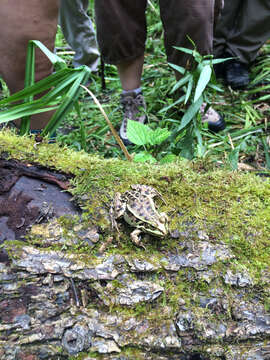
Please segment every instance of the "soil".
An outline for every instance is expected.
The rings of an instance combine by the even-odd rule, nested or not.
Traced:
[[[38,165],[25,163],[14,160],[10,160],[0,159],[0,244],[6,240],[23,240],[28,229],[35,223],[39,223],[44,222],[53,217],[57,217],[68,214],[78,214],[80,211],[71,200],[72,196],[67,192],[69,185],[70,176],[51,171]]]

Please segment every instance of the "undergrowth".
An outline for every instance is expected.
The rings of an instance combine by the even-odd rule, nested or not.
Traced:
[[[260,54],[251,68],[251,84],[246,90],[234,91],[211,76],[212,83],[204,89],[203,99],[215,109],[225,116],[227,128],[217,134],[208,131],[207,125],[201,125],[200,116],[195,114],[192,126],[183,127],[183,116],[188,112],[188,108],[184,100],[175,104],[177,99],[173,90],[176,86],[173,69],[167,64],[163,41],[163,29],[158,16],[158,7],[155,2],[151,2],[147,12],[148,24],[148,36],[146,47],[144,71],[142,81],[143,92],[147,102],[148,127],[146,132],[152,131],[153,135],[147,144],[129,146],[128,150],[136,161],[145,161],[165,163],[171,162],[183,157],[189,159],[200,158],[220,166],[224,166],[233,169],[266,171],[270,169],[270,139],[268,122],[270,114],[270,43],[266,44],[261,50]],[[108,125],[98,107],[85,90],[79,98],[79,107],[75,108],[63,119],[60,127],[57,132],[57,141],[74,149],[98,154],[105,158],[124,158],[123,152],[109,129]],[[122,118],[119,100],[121,88],[116,68],[105,63],[105,70],[106,90],[102,89],[100,76],[92,74],[89,88],[97,97],[106,113],[116,129],[119,130]],[[68,48],[59,27],[56,39],[56,54],[71,66],[73,53]],[[190,92],[189,86],[186,82],[184,91]],[[4,83],[4,97],[8,93]],[[93,17],[93,4],[89,10]],[[155,134],[162,135],[156,140]],[[196,76],[196,69],[191,74]],[[184,77],[189,75],[185,72]]]
[[[270,158],[269,151],[270,141],[268,120],[270,115],[269,99],[270,95],[270,44],[268,43],[262,48],[259,56],[251,68],[251,84],[246,90],[234,91],[217,80],[217,84],[223,91],[206,90],[205,96],[215,109],[224,115],[227,125],[226,129],[217,134],[208,131],[205,126],[200,129],[201,140],[204,150],[202,154],[190,150],[193,145],[187,136],[187,130],[180,131],[178,135],[173,138],[169,138],[161,143],[149,147],[152,157],[157,160],[174,161],[176,157],[202,157],[208,159],[221,166],[228,166],[232,169],[251,170],[258,169],[263,170],[270,169]],[[157,20],[158,5],[154,9],[151,5],[148,10],[148,37],[146,46],[144,71],[142,80],[143,92],[147,102],[148,127],[153,130],[160,128],[172,131],[180,125],[183,114],[183,104],[169,107],[175,102],[175,96],[171,92],[176,83],[173,70],[167,65],[163,41],[163,32],[161,22]],[[90,153],[98,153],[107,158],[123,158],[122,152],[111,133],[100,111],[87,94],[80,97],[81,117],[74,111],[69,114],[58,133],[57,140],[61,143],[78,150],[84,149]],[[96,94],[109,118],[118,130],[120,126],[122,113],[119,104],[119,97],[121,89],[119,80],[115,66],[105,64],[106,91],[101,89],[101,79],[96,75],[92,75],[91,91]],[[59,29],[57,38],[58,54],[70,63],[71,59],[70,52],[63,50],[64,42],[62,35]],[[129,153],[138,154],[143,150],[141,146],[129,146]],[[262,80],[268,85],[261,85]]]

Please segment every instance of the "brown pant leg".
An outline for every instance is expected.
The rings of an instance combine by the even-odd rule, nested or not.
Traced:
[[[217,22],[217,21],[220,16],[221,12],[224,7],[224,0],[214,0],[215,4],[214,2],[214,29],[215,29]]]
[[[165,31],[165,44],[168,60],[170,62],[183,66],[185,66],[190,59],[190,57],[183,53],[173,48],[173,46],[179,46],[187,48],[193,48],[193,46],[186,36],[188,35],[195,43],[198,51],[202,54],[210,54],[212,51],[213,31],[214,19],[214,2],[207,0],[160,0],[160,7],[161,17]]]
[[[144,53],[146,36],[146,18],[145,13],[147,2],[147,0],[97,0],[95,3],[95,10],[97,33],[97,38],[102,57],[106,63],[117,64],[121,62],[133,60]]]
[[[21,90],[24,86],[26,57],[27,45],[29,40],[39,40],[52,51],[53,51],[58,18],[58,0],[0,0],[0,51],[1,55],[0,60],[0,74],[6,82],[9,88],[11,93]],[[52,66],[47,57],[37,50],[36,55],[36,82],[50,74],[52,70]],[[34,129],[43,128],[51,115],[49,112],[43,114],[34,116],[30,126]]]

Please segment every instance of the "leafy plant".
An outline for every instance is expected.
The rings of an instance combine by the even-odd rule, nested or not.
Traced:
[[[0,106],[8,107],[0,113],[0,123],[6,122],[21,118],[22,120],[20,131],[21,136],[30,132],[30,119],[32,115],[53,110],[56,110],[46,127],[42,132],[43,136],[53,134],[66,114],[71,110],[76,103],[82,90],[79,84],[85,84],[90,76],[90,70],[86,65],[79,68],[73,69],[68,68],[64,61],[59,57],[47,49],[41,42],[32,40],[28,45],[26,66],[25,85],[24,89],[0,101]],[[35,64],[35,48],[39,48],[49,59],[55,67],[55,73],[34,84]]]
[[[206,154],[206,147],[203,142],[201,130],[208,125],[201,123],[202,113],[202,107],[203,103],[207,104],[204,108],[204,112],[208,111],[210,104],[210,100],[206,91],[208,88],[215,92],[224,92],[221,88],[216,85],[216,81],[213,69],[213,65],[223,62],[229,59],[213,59],[212,55],[203,56],[196,50],[194,42],[194,50],[181,47],[175,47],[176,49],[189,55],[193,58],[192,69],[188,70],[178,65],[172,64],[168,64],[173,68],[176,73],[181,74],[181,77],[172,88],[171,93],[177,93],[181,89],[179,98],[171,105],[161,109],[161,113],[179,104],[183,105],[184,114],[180,122],[176,125],[174,127],[172,134],[172,141],[179,146],[175,146],[174,151],[181,156],[191,159],[195,156],[202,157]]]
[[[135,144],[139,146],[143,146],[144,150],[143,152],[138,152],[135,156],[133,161],[142,162],[148,161],[152,163],[158,161],[151,155],[151,149],[153,149],[153,146],[161,144],[164,141],[169,137],[171,133],[166,128],[162,128],[158,127],[154,130],[153,130],[148,126],[144,124],[132,120],[128,120],[127,129],[127,135],[130,141]]]

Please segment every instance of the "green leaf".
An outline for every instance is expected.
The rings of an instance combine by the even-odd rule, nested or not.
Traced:
[[[168,154],[164,156],[159,162],[161,164],[165,164],[170,163],[176,161],[178,157],[174,154]]]
[[[266,162],[266,167],[269,171],[270,169],[270,147],[269,147],[265,138],[262,138],[262,141],[264,149]]]
[[[239,146],[237,147],[230,152],[228,158],[229,163],[232,170],[236,170],[238,169],[238,165],[239,153],[240,148]]]
[[[188,54],[193,55],[194,54],[194,50],[189,49],[182,47],[178,47],[174,46],[174,48]]]
[[[214,90],[220,92],[224,92],[224,90],[218,86],[217,86],[213,84],[209,83],[208,86]]]
[[[165,112],[176,105],[180,103],[185,99],[185,95],[182,95],[181,97],[171,104],[160,110],[159,111],[158,113],[162,113]]]
[[[49,50],[44,44],[37,40],[30,40],[30,44],[33,44],[41,50],[48,58],[53,65],[56,65],[60,67],[61,68],[66,68],[67,66],[64,60],[58,56],[54,53]]]
[[[164,128],[158,128],[149,133],[150,139],[150,144],[153,145],[157,145],[161,143],[167,139],[171,134],[171,133],[168,129]]]
[[[190,160],[194,158],[194,143],[193,128],[192,126],[187,129],[185,136],[181,139],[180,144],[182,150],[181,151],[179,155],[182,157],[183,157]]]
[[[157,161],[150,153],[146,152],[141,152],[135,155],[133,160],[135,161],[133,162],[145,162],[156,163]]]
[[[178,129],[177,130],[178,132],[188,125],[189,123],[195,116],[199,110],[203,102],[203,97],[201,96],[197,101],[191,104],[185,113],[181,121],[181,123]]]
[[[51,75],[46,78],[41,80],[33,85],[22,90],[12,95],[7,98],[0,101],[0,106],[10,103],[19,101],[24,99],[25,97],[33,95],[33,96],[45,91],[55,86],[62,80],[67,78],[71,76],[71,73],[73,73],[74,69],[63,69]],[[74,76],[76,77],[75,73]]]
[[[168,65],[178,72],[182,74],[183,74],[187,71],[186,70],[185,68],[178,65],[172,64],[173,63],[168,63]]]
[[[195,102],[199,99],[205,89],[211,78],[212,70],[211,66],[209,65],[205,65],[202,70],[197,84],[195,92],[194,101]]]
[[[217,64],[225,62],[232,59],[236,59],[232,57],[228,57],[230,58],[223,58],[219,59],[207,60],[204,61],[204,64]]]
[[[174,86],[170,92],[170,94],[176,91],[177,90],[191,79],[192,79],[192,75],[190,74],[188,74],[182,78],[178,81],[177,82]]]
[[[185,98],[185,99],[184,103],[185,105],[190,97],[192,90],[193,84],[194,80],[193,82],[193,77],[191,77],[188,84],[186,93]]]
[[[145,145],[150,143],[151,135],[151,133],[154,131],[148,127],[148,126],[137,121],[131,120],[129,118],[127,126],[127,136],[129,140],[133,143],[137,145]]]

